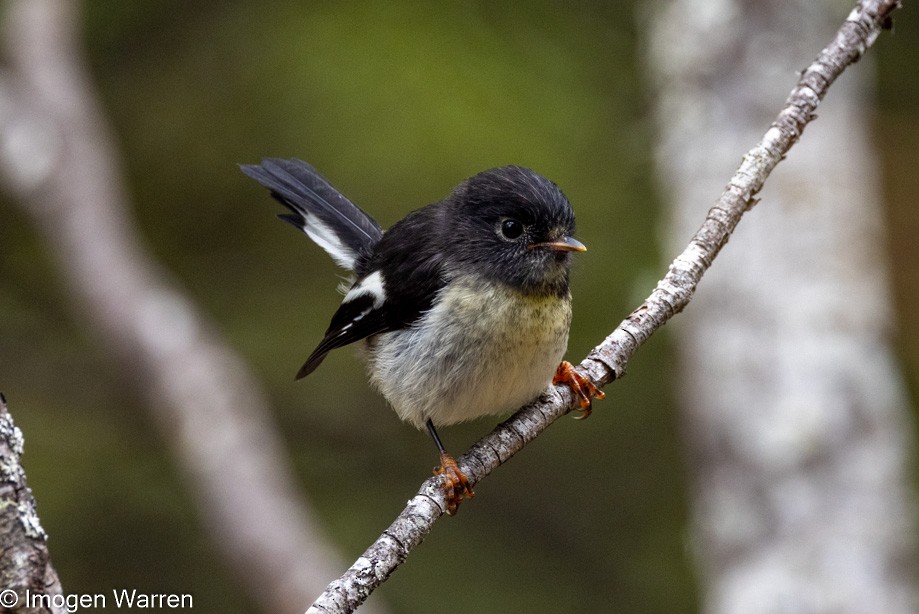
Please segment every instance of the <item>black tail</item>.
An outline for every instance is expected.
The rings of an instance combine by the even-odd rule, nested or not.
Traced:
[[[382,236],[383,230],[375,220],[332,187],[312,166],[299,159],[264,159],[260,165],[240,165],[241,171],[270,190],[272,196],[291,211],[287,214],[280,214],[279,218],[302,230],[315,242],[329,253],[337,263],[345,268],[353,270],[358,257],[369,252]]]

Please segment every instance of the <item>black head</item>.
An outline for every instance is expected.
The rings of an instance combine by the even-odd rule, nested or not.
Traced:
[[[446,202],[447,234],[443,239],[449,246],[450,260],[449,267],[455,272],[474,272],[493,280],[503,282],[529,293],[540,294],[567,294],[571,251],[585,251],[585,246],[573,239],[575,228],[574,212],[568,200],[555,184],[531,170],[515,166],[507,166],[482,172],[460,184]]]

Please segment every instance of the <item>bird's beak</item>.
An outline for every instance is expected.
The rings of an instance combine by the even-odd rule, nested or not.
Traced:
[[[570,251],[583,252],[587,250],[586,246],[572,237],[566,236],[556,241],[539,243],[527,245],[529,249],[543,248],[555,251]]]

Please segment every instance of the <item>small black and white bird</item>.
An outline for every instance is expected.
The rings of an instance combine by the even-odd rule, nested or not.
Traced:
[[[363,339],[371,381],[404,421],[429,431],[441,455],[441,465],[434,473],[444,474],[449,513],[454,513],[463,496],[473,496],[470,484],[443,446],[434,427],[514,410],[538,397],[550,383],[566,383],[580,396],[583,415],[589,414],[591,397],[603,394],[562,359],[567,345],[571,315],[569,284],[570,254],[587,249],[574,238],[575,220],[571,204],[556,185],[530,169],[508,166],[484,171],[459,184],[446,199],[413,211],[385,233],[378,223],[329,184],[312,166],[299,160],[265,159],[260,165],[241,165],[242,171],[270,190],[272,196],[290,210],[278,217],[300,229],[354,275],[325,335],[297,374],[298,380],[314,371],[331,350]]]

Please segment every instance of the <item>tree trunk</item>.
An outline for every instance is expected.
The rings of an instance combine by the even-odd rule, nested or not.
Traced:
[[[892,314],[877,168],[868,133],[871,69],[867,58],[836,84],[806,137],[772,177],[748,223],[740,226],[675,329],[682,366],[678,384],[693,484],[693,547],[699,563],[705,612],[915,612],[917,607],[913,502],[907,472],[912,446],[909,409],[890,343]],[[658,4],[648,23],[647,59],[655,84],[658,171],[672,208],[669,246],[683,244],[747,146],[771,122],[773,110],[841,18],[828,2],[761,0],[682,0]]]

